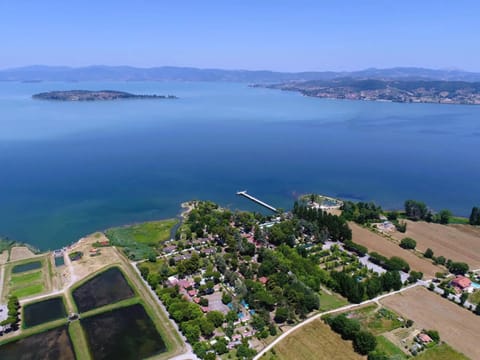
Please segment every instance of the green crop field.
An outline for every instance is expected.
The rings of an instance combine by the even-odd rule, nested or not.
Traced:
[[[24,287],[13,290],[12,295],[14,295],[20,298],[22,298],[26,297],[40,293],[44,291],[44,285],[42,284],[35,284],[33,285]]]
[[[384,353],[388,356],[389,359],[402,360],[407,358],[407,357],[398,347],[383,336],[377,336],[377,345],[376,350],[378,350]]]
[[[42,278],[42,272],[40,271],[36,271],[38,272],[29,273],[21,275],[13,275],[11,279],[12,286],[16,287],[18,286],[22,286],[31,282],[35,282],[41,280]]]

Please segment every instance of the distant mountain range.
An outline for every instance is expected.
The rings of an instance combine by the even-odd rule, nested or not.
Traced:
[[[92,66],[75,68],[71,67],[43,66],[32,66],[0,70],[0,81],[24,81],[28,82],[41,81],[164,81],[168,80],[191,81],[218,81],[256,83],[283,83],[291,81],[330,80],[341,78],[390,80],[431,80],[454,81],[466,81],[471,82],[480,81],[480,73],[476,73],[459,70],[444,70],[408,67],[400,67],[385,69],[372,68],[359,71],[345,72],[326,71],[322,72],[285,72],[238,70],[204,69],[185,67],[171,67],[167,66],[161,67],[141,68],[126,66]]]

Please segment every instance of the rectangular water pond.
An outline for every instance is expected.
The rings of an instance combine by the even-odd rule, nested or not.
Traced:
[[[75,360],[72,344],[68,333],[67,326],[62,326],[42,333],[33,335],[29,337],[0,346],[0,359],[5,360],[36,360],[40,359],[45,360]]]
[[[31,262],[19,265],[14,266],[12,270],[12,274],[13,272],[14,274],[28,271],[41,268],[42,266],[41,261],[33,261],[35,262]]]
[[[67,316],[62,297],[56,297],[50,299],[38,302],[31,304],[25,305],[23,309],[23,319],[25,327],[30,327],[58,319],[63,318]]]
[[[127,282],[122,272],[118,268],[114,267],[107,270],[94,277],[73,291],[73,297],[77,305],[79,312],[85,312],[95,308],[117,302],[134,296],[134,293],[130,286]]]
[[[64,257],[62,256],[60,257],[56,257],[54,258],[55,264],[56,267],[63,266],[65,264]]]
[[[145,311],[141,304],[131,306],[115,310],[98,315],[86,318],[80,320],[84,328],[92,355],[95,360],[130,360],[143,359],[166,351],[166,347],[164,342],[151,319]]]

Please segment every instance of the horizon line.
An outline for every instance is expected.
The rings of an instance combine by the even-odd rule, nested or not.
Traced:
[[[151,66],[119,65],[94,64],[78,66],[63,65],[30,64],[32,65],[24,65],[9,67],[0,67],[0,72],[6,71],[19,70],[29,68],[62,68],[74,70],[89,68],[123,68],[121,67],[147,70],[161,68],[172,68],[204,70],[230,71],[249,72],[261,72],[284,73],[298,74],[303,73],[347,73],[358,72],[368,70],[382,70],[405,69],[415,69],[439,71],[475,73],[480,73],[480,71],[474,71],[453,67],[445,67],[441,68],[418,66],[414,66],[400,65],[388,67],[371,67],[359,68],[355,70],[297,70],[293,71],[289,70],[252,69],[232,68],[210,67],[185,66],[179,65],[159,65]]]

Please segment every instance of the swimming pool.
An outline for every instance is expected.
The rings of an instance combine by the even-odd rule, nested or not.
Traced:
[[[471,286],[476,289],[480,289],[480,284],[475,282],[473,282],[472,281]]]

